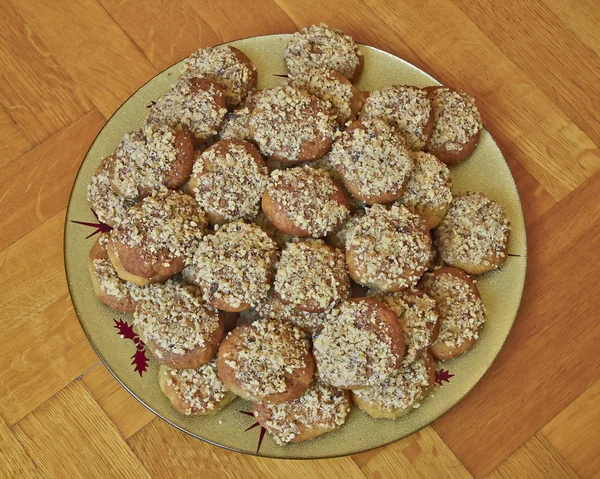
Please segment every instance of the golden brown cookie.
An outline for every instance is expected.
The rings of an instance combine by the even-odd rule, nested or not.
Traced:
[[[142,286],[157,282],[162,282],[183,270],[186,265],[190,263],[193,255],[203,235],[207,222],[206,217],[192,197],[176,191],[164,190],[163,192],[147,197],[128,211],[127,216],[111,231],[107,249],[111,261],[120,278]]]
[[[184,61],[182,78],[204,78],[213,80],[222,86],[228,108],[233,108],[243,102],[247,94],[255,87],[257,80],[257,70],[247,56],[237,48],[226,45],[220,45],[201,49],[191,55]]]
[[[346,270],[344,254],[341,250],[336,249],[321,240],[313,239],[288,243],[283,251],[277,264],[273,288],[282,303],[291,305],[295,309],[315,313],[323,312],[329,309],[339,302],[349,297],[350,279]]]
[[[139,297],[133,323],[140,337],[160,363],[175,369],[191,369],[198,368],[213,359],[225,334],[225,328],[220,313],[203,302],[200,291],[194,286],[169,280],[166,284],[157,284],[147,287]]]
[[[435,241],[440,257],[446,264],[462,269],[470,274],[480,274],[499,267],[505,262],[507,257],[506,253],[510,232],[510,226],[504,208],[481,193],[473,192],[464,192],[456,195],[447,213],[435,230]]]
[[[327,317],[323,328],[313,341],[313,350],[320,379],[326,384],[345,389],[359,389],[387,377],[393,370],[399,368],[405,349],[402,329],[396,314],[381,302],[371,298],[352,298],[342,303],[331,311]]]
[[[220,85],[209,79],[193,78],[186,78],[178,81],[174,84],[162,95],[156,101],[151,108],[147,123],[172,127],[175,131],[188,133],[198,144],[204,142],[216,135],[227,113],[224,91]]]
[[[310,352],[310,345],[305,332],[298,327],[288,322],[282,321],[259,319],[247,325],[238,327],[231,332],[222,343],[218,355],[218,373],[227,388],[244,399],[255,402],[260,401],[276,404],[292,400],[301,396],[309,388],[315,369],[313,356]]]
[[[136,299],[140,291],[140,287],[134,284],[123,280],[119,277],[110,260],[106,248],[108,241],[108,234],[102,233],[94,244],[91,249],[88,258],[88,267],[92,281],[94,291],[100,301],[115,310],[122,312],[134,312],[137,303]]]
[[[399,198],[404,191],[413,167],[413,160],[404,144],[404,140],[388,125],[380,120],[374,120],[368,124],[358,121],[352,123],[336,141],[333,146],[329,157],[343,179],[346,187],[354,197],[369,204],[380,203],[389,203]]]
[[[239,140],[251,140],[250,127],[249,123],[251,114],[255,106],[258,99],[264,90],[256,90],[248,93],[246,100],[238,107],[234,110],[227,113],[218,135],[220,139]]]
[[[284,86],[262,91],[251,114],[249,122],[251,136],[258,146],[262,154],[270,158],[285,164],[290,164],[317,159],[327,153],[331,145],[336,125],[335,116],[330,112],[331,105],[305,91],[288,86]]]
[[[436,301],[438,308],[441,325],[437,341],[431,345],[429,349],[436,359],[445,360],[450,359],[459,355],[471,348],[478,338],[480,330],[485,320],[485,306],[480,297],[479,292],[473,280],[462,270],[450,267],[444,267],[425,274],[418,286]]]
[[[347,199],[341,187],[333,181],[327,172],[304,166],[282,170],[275,170],[271,172],[270,179],[262,199],[262,208],[265,215],[276,228],[287,234],[303,237],[311,236],[317,238],[325,236],[339,228],[349,213]]]
[[[221,140],[214,144],[203,152],[198,154],[188,186],[190,193],[194,195],[200,206],[206,213],[211,224],[221,224],[241,219],[251,220],[255,218],[259,210],[262,196],[268,182],[268,173],[263,160],[255,146],[249,142],[238,140]]]
[[[425,355],[410,362],[404,362],[400,369],[392,373],[384,380],[361,390],[352,391],[352,397],[355,404],[372,417],[379,418],[396,419],[419,407],[421,402],[431,390],[435,380],[435,368],[432,356],[427,353]]]
[[[194,257],[195,275],[194,282],[199,285],[207,302],[218,309],[231,312],[239,312],[256,305],[266,297],[273,278],[278,251],[275,243],[257,224],[247,224],[239,220],[220,227],[214,234],[205,236],[198,248]]]
[[[237,397],[225,388],[224,384],[217,374],[217,360],[212,361],[195,369],[174,369],[161,365],[159,369],[158,381],[160,389],[169,399],[176,410],[185,415],[201,415],[216,414]]]
[[[452,180],[447,166],[433,155],[425,152],[416,151],[411,153],[414,160],[414,167],[409,177],[406,189],[399,201],[424,219],[429,229],[436,227],[447,212],[452,202]]]
[[[389,207],[374,205],[361,218],[357,219],[346,235],[346,260],[350,276],[357,282],[365,286],[391,292],[398,291],[415,285],[432,260],[432,244],[428,229],[423,219],[402,205],[393,205]]]
[[[351,81],[357,78],[363,68],[364,58],[358,47],[351,37],[338,30],[331,28],[322,22],[320,25],[312,25],[294,34],[284,50],[284,57],[289,76],[293,78],[300,77],[314,69],[333,70],[338,72]]]
[[[344,423],[351,409],[350,392],[326,385],[316,379],[309,389],[299,398],[280,404],[257,403],[253,404],[253,413],[257,420],[273,437],[277,444],[284,445],[291,442],[296,443],[313,439],[326,433],[339,429]]]
[[[384,121],[397,130],[405,138],[407,147],[413,150],[419,150],[427,144],[432,134],[434,123],[434,117],[430,98],[431,94],[425,90],[414,86],[405,85],[389,87],[379,91],[371,92],[366,100],[360,116],[361,120],[366,122],[378,119]]]
[[[165,186],[170,189],[180,188],[189,179],[194,161],[194,150],[190,137],[186,134],[177,132],[166,126],[146,125],[139,131],[126,134],[117,147],[110,161],[109,176],[113,190],[120,195],[133,200],[139,199],[161,190]]]
[[[454,165],[459,163],[471,155],[478,143],[482,127],[481,117],[474,99],[463,91],[444,87],[426,87],[431,94],[434,116],[434,129],[426,148],[431,153],[447,164]]]

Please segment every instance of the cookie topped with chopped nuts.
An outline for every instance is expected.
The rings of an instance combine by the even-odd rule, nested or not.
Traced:
[[[331,111],[331,104],[318,98],[304,90],[297,89],[290,86],[285,86],[262,91],[250,116],[249,124],[251,137],[257,144],[262,154],[273,159],[285,164],[290,164],[317,159],[327,153],[331,145],[336,126],[336,117]]]
[[[182,78],[204,78],[213,80],[222,86],[228,108],[232,108],[243,102],[247,94],[256,86],[257,76],[257,70],[247,56],[237,48],[226,45],[202,48],[184,60]]]
[[[291,78],[301,77],[313,69],[334,70],[350,80],[356,79],[362,70],[364,59],[358,47],[350,36],[338,30],[331,28],[322,22],[320,25],[311,25],[294,34],[284,50],[284,57],[288,73]]]
[[[382,90],[371,92],[366,100],[360,116],[361,120],[368,122],[377,119],[383,120],[398,131],[405,138],[408,149],[418,150],[424,147],[430,139],[433,130],[434,118],[430,95],[426,90],[410,85],[388,87]]]
[[[204,142],[216,135],[224,119],[227,112],[223,88],[212,80],[197,78],[185,78],[178,81],[156,100],[152,107],[147,121],[151,124],[170,126],[177,131],[187,132],[198,142]]]
[[[241,219],[218,228],[214,234],[205,236],[196,251],[194,258],[194,281],[202,290],[204,299],[210,304],[225,311],[239,312],[256,305],[266,297],[270,289],[278,253],[277,245],[258,225],[244,223]]]
[[[273,289],[283,303],[290,305],[295,309],[315,313],[326,311],[342,300],[349,296],[350,281],[347,272],[343,252],[329,245],[322,240],[310,239],[288,243],[282,252],[276,270]]]
[[[347,198],[340,185],[334,182],[326,171],[309,167],[305,166],[283,170],[275,170],[271,173],[269,182],[262,200],[263,212],[275,227],[287,234],[303,237],[311,236],[315,238],[322,237],[338,229],[349,214]]]
[[[310,352],[310,344],[304,331],[290,322],[266,319],[259,319],[247,325],[237,327],[227,336],[221,345],[218,356],[218,374],[228,389],[243,398],[254,402],[261,401],[276,404],[299,398],[309,388],[315,369],[313,356]]]
[[[446,264],[462,269],[470,274],[481,274],[501,266],[506,260],[506,254],[510,231],[510,226],[504,208],[481,193],[475,192],[464,192],[456,195],[447,213],[436,229],[436,244],[440,257]]]

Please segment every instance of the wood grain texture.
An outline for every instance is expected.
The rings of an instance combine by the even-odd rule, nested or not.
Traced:
[[[125,439],[130,437],[156,418],[156,416],[126,391],[110,373],[103,364],[98,364],[83,375],[81,379],[92,394],[95,400],[115,425]]]
[[[377,455],[361,467],[361,471],[369,478],[377,479],[382,477],[409,478],[470,478],[471,476],[462,464],[444,443],[431,427],[427,427],[422,430],[404,439],[386,447]]]
[[[64,275],[62,243],[65,212],[62,211],[0,253],[0,289],[3,293],[0,305],[0,325],[3,336],[3,345],[0,357],[0,383],[4,387],[0,396],[0,413],[9,425],[13,424],[66,386],[98,361],[76,317],[70,300]]]
[[[34,456],[40,472],[44,477],[95,477],[100,474],[105,477],[145,478],[149,476],[142,465],[132,452],[109,420],[80,381],[76,381],[57,393],[53,398],[22,420],[14,429],[16,435],[30,455]]]
[[[561,456],[557,453],[543,436],[536,434],[506,459],[491,473],[485,479],[509,479],[513,478],[532,479],[542,478],[551,479],[576,478],[578,477]]]
[[[360,478],[364,477],[357,465],[348,457],[330,460],[312,461],[292,461],[268,459],[245,455],[214,447],[206,443],[199,441],[167,424],[164,420],[155,420],[127,441],[131,448],[153,477],[170,478],[181,477],[182,472],[181,467],[201,469],[203,477],[278,478],[282,477],[299,478],[327,478],[331,477]],[[165,454],[165,444],[169,444],[169,453]]]
[[[67,206],[70,190],[79,167],[91,143],[104,124],[106,119],[95,109],[59,131],[33,149],[14,160],[2,170],[0,177],[0,212],[3,233],[0,237],[0,250],[5,248],[27,233],[46,221]]]
[[[52,0],[11,0],[16,9],[27,19],[27,23],[43,41],[59,64],[61,69],[77,79],[77,85],[81,87],[101,113],[107,118],[140,86],[154,76],[158,72],[148,61],[136,45],[112,19],[96,0],[85,0],[56,2]]]
[[[475,3],[459,0],[350,0],[324,3],[313,0],[200,1],[135,0],[6,0],[0,10],[0,325],[4,339],[0,354],[0,477],[138,477],[179,477],[190,470],[203,477],[470,477],[599,477],[600,366],[595,359],[600,336],[597,320],[600,307],[600,201],[600,128],[597,120],[600,55],[600,8],[595,0],[483,1]],[[528,227],[528,276],[521,311],[504,349],[484,379],[456,407],[420,433],[378,450],[340,459],[317,461],[279,461],[245,456],[213,447],[179,432],[141,406],[110,375],[89,346],[70,303],[62,263],[63,211],[77,167],[101,126],[129,95],[155,74],[200,47],[253,35],[287,32],[323,21],[352,35],[355,39],[398,55],[447,84],[465,89],[476,97],[486,125],[502,148],[520,193]]]
[[[600,473],[600,430],[598,426],[600,422],[600,380],[596,382],[541,429],[541,433],[548,441],[578,474],[584,478],[598,477]]]

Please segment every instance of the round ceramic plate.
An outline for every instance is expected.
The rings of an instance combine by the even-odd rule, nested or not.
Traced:
[[[82,326],[95,350],[110,371],[129,392],[152,411],[178,428],[210,443],[241,452],[281,458],[321,458],[352,454],[379,447],[402,438],[426,426],[452,407],[477,384],[502,348],[517,314],[524,284],[526,265],[526,239],[523,214],[518,193],[510,171],[498,147],[488,132],[484,130],[476,150],[470,158],[452,171],[455,192],[470,190],[480,191],[505,206],[512,228],[508,260],[502,268],[478,278],[478,286],[487,308],[487,319],[479,340],[469,352],[455,359],[437,364],[436,380],[440,386],[413,412],[395,421],[371,418],[355,407],[345,425],[339,430],[304,443],[279,446],[262,430],[249,413],[251,404],[238,398],[217,415],[201,417],[187,417],[176,412],[160,390],[157,381],[158,364],[151,357],[130,327],[131,315],[118,313],[103,305],[95,297],[87,267],[88,252],[96,238],[87,236],[106,227],[96,220],[86,200],[86,188],[102,158],[112,153],[124,134],[141,126],[146,118],[149,104],[168,88],[177,78],[181,68],[180,62],[156,76],[129,98],[109,120],[92,145],[83,162],[72,190],[65,225],[65,259],[68,282],[73,303]],[[364,90],[370,91],[396,84],[423,86],[438,84],[433,78],[410,64],[388,53],[366,46],[360,46],[365,58],[364,70],[357,85]],[[248,55],[259,70],[258,88],[269,88],[283,83],[280,75],[286,73],[282,52],[291,35],[271,35],[240,40],[229,43]]]

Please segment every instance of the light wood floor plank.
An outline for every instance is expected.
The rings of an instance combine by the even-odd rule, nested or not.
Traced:
[[[31,143],[4,109],[0,107],[0,138],[3,138],[0,142],[0,170],[9,165],[17,158],[34,145]]]
[[[17,477],[22,478],[26,478],[35,477],[36,473],[36,468],[35,464],[11,430],[0,416],[0,456],[1,460],[0,467],[0,478],[4,478],[8,479]]]

